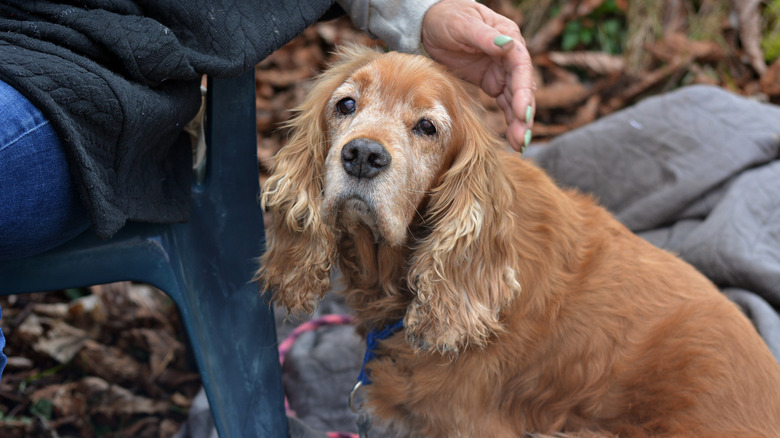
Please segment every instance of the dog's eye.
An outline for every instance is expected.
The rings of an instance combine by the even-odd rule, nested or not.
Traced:
[[[353,98],[346,97],[348,98],[344,98],[337,102],[336,107],[337,112],[343,115],[349,115],[355,112],[356,103]]]
[[[419,134],[424,135],[430,136],[435,135],[437,131],[435,126],[430,120],[426,119],[422,119],[414,126],[414,131]]]

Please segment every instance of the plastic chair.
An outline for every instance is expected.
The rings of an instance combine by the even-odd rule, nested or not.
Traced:
[[[60,247],[40,255],[0,263],[0,295],[62,289],[127,280],[152,284],[167,293],[177,305],[188,334],[220,437],[287,437],[287,429],[274,320],[271,308],[251,280],[255,269],[255,260],[264,250],[264,236],[262,214],[256,200],[259,187],[257,166],[254,73],[250,72],[238,78],[208,81],[206,136],[208,147],[203,181],[193,184],[191,220],[182,224],[129,224],[110,240],[100,241],[89,231]]]

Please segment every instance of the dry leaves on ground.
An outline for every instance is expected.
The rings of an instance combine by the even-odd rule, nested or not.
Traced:
[[[128,283],[117,283],[87,289],[13,296],[2,300],[2,327],[9,343],[5,350],[10,360],[0,384],[0,437],[81,437],[118,436],[155,438],[172,436],[179,428],[200,385],[200,377],[189,362],[175,305],[161,292],[148,286]]]

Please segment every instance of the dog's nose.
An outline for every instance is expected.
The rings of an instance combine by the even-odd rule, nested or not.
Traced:
[[[376,141],[360,138],[349,141],[342,149],[341,156],[343,166],[347,173],[358,178],[372,178],[386,168],[391,163],[391,157],[383,145]]]

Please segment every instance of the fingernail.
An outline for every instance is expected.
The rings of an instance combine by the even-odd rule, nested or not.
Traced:
[[[524,145],[523,149],[524,149],[530,144],[532,137],[532,131],[529,129],[527,129],[524,135]]]
[[[509,42],[513,41],[513,38],[509,36],[503,35],[498,35],[494,40],[494,44],[497,46],[502,47],[509,43]]]
[[[531,121],[533,116],[533,110],[532,106],[529,105],[526,110],[525,118],[525,122],[527,125],[530,124]]]

